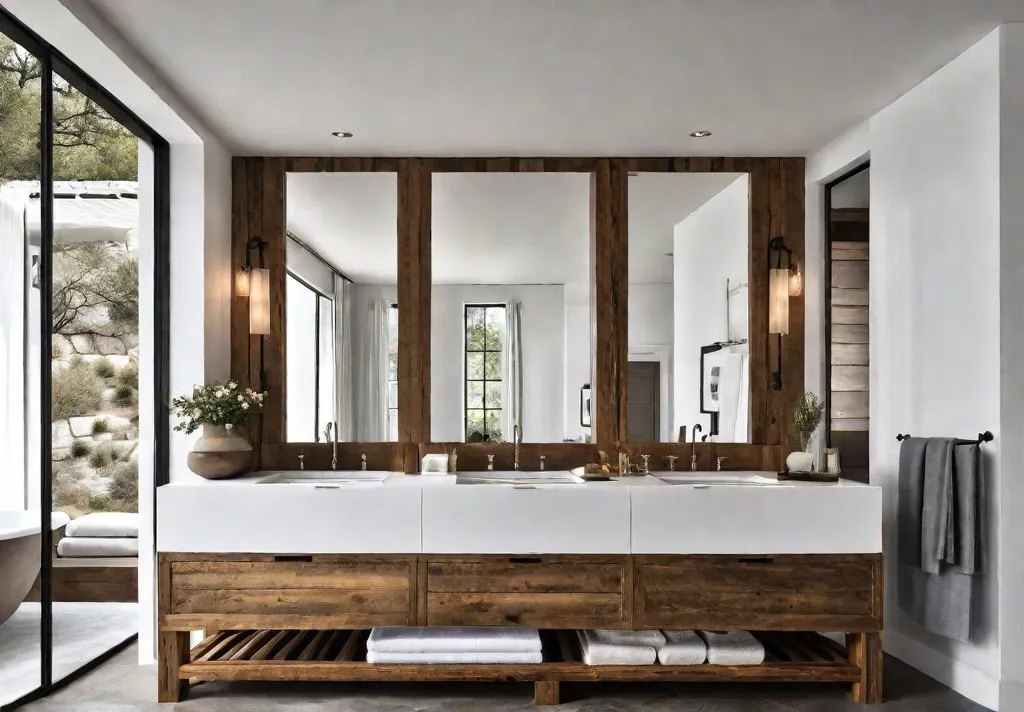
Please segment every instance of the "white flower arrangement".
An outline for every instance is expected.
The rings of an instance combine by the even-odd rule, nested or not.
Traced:
[[[224,426],[228,430],[245,422],[248,418],[261,412],[264,404],[266,392],[257,392],[249,388],[240,389],[235,381],[217,382],[203,386],[195,386],[190,396],[175,397],[172,401],[171,410],[180,419],[174,430],[191,434],[204,424]]]

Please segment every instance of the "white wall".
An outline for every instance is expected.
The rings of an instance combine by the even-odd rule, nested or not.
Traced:
[[[673,347],[673,306],[674,290],[672,284],[656,284],[630,283],[628,298],[628,361],[655,362],[660,363],[660,426],[659,441],[670,442],[675,440],[672,429],[673,397],[672,351]]]
[[[699,412],[700,347],[726,340],[726,278],[735,286],[747,281],[749,228],[749,179],[745,174],[674,227],[673,319],[674,323],[673,360],[673,433],[683,425],[701,424],[705,433],[709,432],[710,416]],[[731,318],[732,336],[746,338],[748,326],[747,310],[735,307],[746,301],[733,299]]]
[[[593,386],[593,364],[591,295],[589,283],[576,282],[564,284],[564,313],[565,325],[563,345],[565,355],[564,374],[564,437],[582,440],[593,432],[591,427],[582,427],[580,416],[580,389],[586,384]]]
[[[899,449],[893,437],[898,431],[924,435],[969,435],[988,428],[997,436],[994,444],[985,446],[987,478],[998,483],[1000,435],[999,164],[999,35],[996,31],[871,119],[871,345],[871,480],[885,488],[887,560],[887,643],[903,657],[914,659],[928,649],[990,679],[999,679],[999,662],[996,546],[997,526],[991,526],[990,569],[976,590],[981,626],[975,642],[962,643],[931,635],[907,620],[895,603],[895,530]],[[995,525],[998,511],[998,487],[991,486],[988,522]]]
[[[325,295],[333,297],[334,293],[334,273],[307,250],[293,240],[288,238],[286,245],[286,266],[288,271],[296,275],[305,282],[318,290]]]
[[[1000,99],[1001,155],[1000,178],[1000,377],[1000,428],[1002,442],[999,448],[1000,472],[1005,473],[1000,479],[1000,536],[999,583],[1000,709],[1007,711],[1024,709],[1024,562],[1020,555],[1024,548],[1024,401],[1024,293],[1024,207],[1020,197],[1020,188],[1024,183],[1024,23],[1001,26],[1001,90]]]
[[[435,441],[462,441],[464,424],[463,398],[464,388],[464,305],[468,303],[495,303],[513,300],[521,301],[524,385],[523,406],[523,440],[531,442],[560,442],[563,436],[564,405],[559,396],[564,390],[565,303],[562,285],[433,285],[432,290],[431,331],[431,438]]]

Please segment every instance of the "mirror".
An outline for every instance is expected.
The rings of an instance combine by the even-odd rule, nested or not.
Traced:
[[[691,439],[696,425],[698,441],[750,442],[749,324],[748,316],[749,176],[745,173],[638,173],[628,177],[628,208],[629,254],[627,420],[629,442],[678,442]]]
[[[285,303],[286,375],[286,437],[289,442],[321,442],[336,439],[343,442],[380,442],[397,440],[397,357],[398,335],[397,274],[397,176],[393,173],[288,173],[286,183],[287,242]]]
[[[523,441],[543,443],[568,441],[585,442],[590,440],[589,413],[581,420],[581,390],[592,382],[590,219],[590,174],[580,173],[436,173],[432,178],[431,439],[435,442],[513,441],[515,425],[520,426]]]

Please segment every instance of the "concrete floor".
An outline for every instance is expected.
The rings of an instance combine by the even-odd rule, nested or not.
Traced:
[[[35,712],[128,712],[171,709],[192,712],[506,712],[533,710],[531,684],[439,684],[205,683],[192,688],[189,702],[162,706],[156,704],[156,667],[138,667],[136,646],[130,647],[106,664],[48,698],[23,708]],[[561,712],[844,712],[879,709],[888,712],[985,712],[982,708],[894,659],[886,659],[886,704],[871,708],[850,704],[841,687],[797,685],[726,685],[638,684],[562,686],[576,700],[551,709]]]
[[[53,607],[53,679],[58,680],[135,634],[137,630],[137,603],[76,603],[54,602]],[[41,611],[39,603],[23,603],[9,620],[0,626],[0,705],[9,703],[38,688],[40,684],[40,625]]]

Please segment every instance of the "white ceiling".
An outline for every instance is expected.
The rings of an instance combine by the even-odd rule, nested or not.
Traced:
[[[350,155],[805,155],[886,105],[1004,21],[1024,20],[1021,0],[515,0],[173,0],[91,0],[98,10],[161,72],[237,154]],[[712,129],[713,137],[696,141],[687,135],[694,129]],[[342,141],[328,135],[335,130],[353,131],[355,138]]]
[[[432,188],[432,277],[435,284],[562,284],[589,280],[589,175],[572,173],[434,174]],[[287,229],[357,283],[395,284],[396,280],[397,208],[395,174],[304,173],[287,175]],[[629,177],[629,274],[631,283],[671,283],[673,226],[743,174],[641,174]]]
[[[870,167],[857,173],[832,187],[831,194],[831,208],[868,208],[870,201]]]

